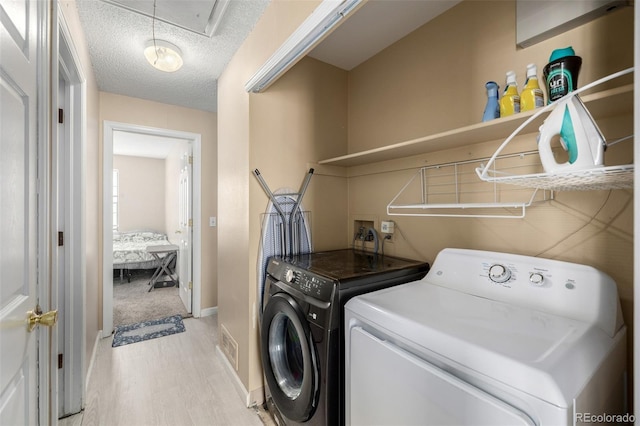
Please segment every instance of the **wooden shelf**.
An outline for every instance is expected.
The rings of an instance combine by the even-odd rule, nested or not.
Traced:
[[[464,146],[501,139],[510,134],[536,111],[528,111],[511,116],[451,130],[382,147],[319,161],[320,165],[353,166],[368,164]],[[633,84],[622,86],[582,96],[581,98],[595,119],[618,115],[633,111]],[[524,128],[523,133],[535,132],[543,122],[547,115],[543,114]]]

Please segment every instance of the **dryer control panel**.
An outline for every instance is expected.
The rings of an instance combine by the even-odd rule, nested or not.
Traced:
[[[492,300],[529,308],[597,325],[612,336],[623,324],[617,288],[613,279],[606,274],[590,266],[549,259],[504,253],[474,250],[454,249],[444,249],[438,255],[424,281],[440,286],[454,289],[458,291]]]
[[[326,302],[331,302],[335,286],[335,283],[331,280],[279,260],[271,259],[267,267],[267,271],[272,277],[307,296]]]

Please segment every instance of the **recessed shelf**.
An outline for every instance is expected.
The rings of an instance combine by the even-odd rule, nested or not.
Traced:
[[[496,119],[488,122],[480,123],[381,147],[319,161],[321,165],[355,166],[395,159],[490,141],[501,139],[515,130],[536,112],[535,110],[520,113],[512,116]],[[619,115],[633,111],[633,84],[630,84],[582,96],[581,98],[595,119]],[[536,132],[547,116],[542,114],[523,129],[523,133]]]

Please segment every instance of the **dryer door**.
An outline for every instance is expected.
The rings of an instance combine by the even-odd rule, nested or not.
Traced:
[[[319,393],[319,373],[318,358],[308,324],[299,306],[293,298],[285,293],[277,293],[269,298],[263,313],[261,336],[261,352],[265,377],[271,396],[281,414],[294,421],[303,422],[309,420],[317,406]]]

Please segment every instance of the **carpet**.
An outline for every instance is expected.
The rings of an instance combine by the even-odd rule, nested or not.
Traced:
[[[175,315],[170,317],[117,327],[113,339],[112,347],[116,347],[179,333],[184,332],[185,328],[182,319],[181,315]]]
[[[130,284],[126,278],[121,281],[118,272],[114,274],[113,285],[113,323],[114,327],[162,318],[180,314],[184,319],[191,316],[185,308],[179,294],[180,289],[177,287],[159,288],[149,291],[149,281],[155,270],[133,270]]]

